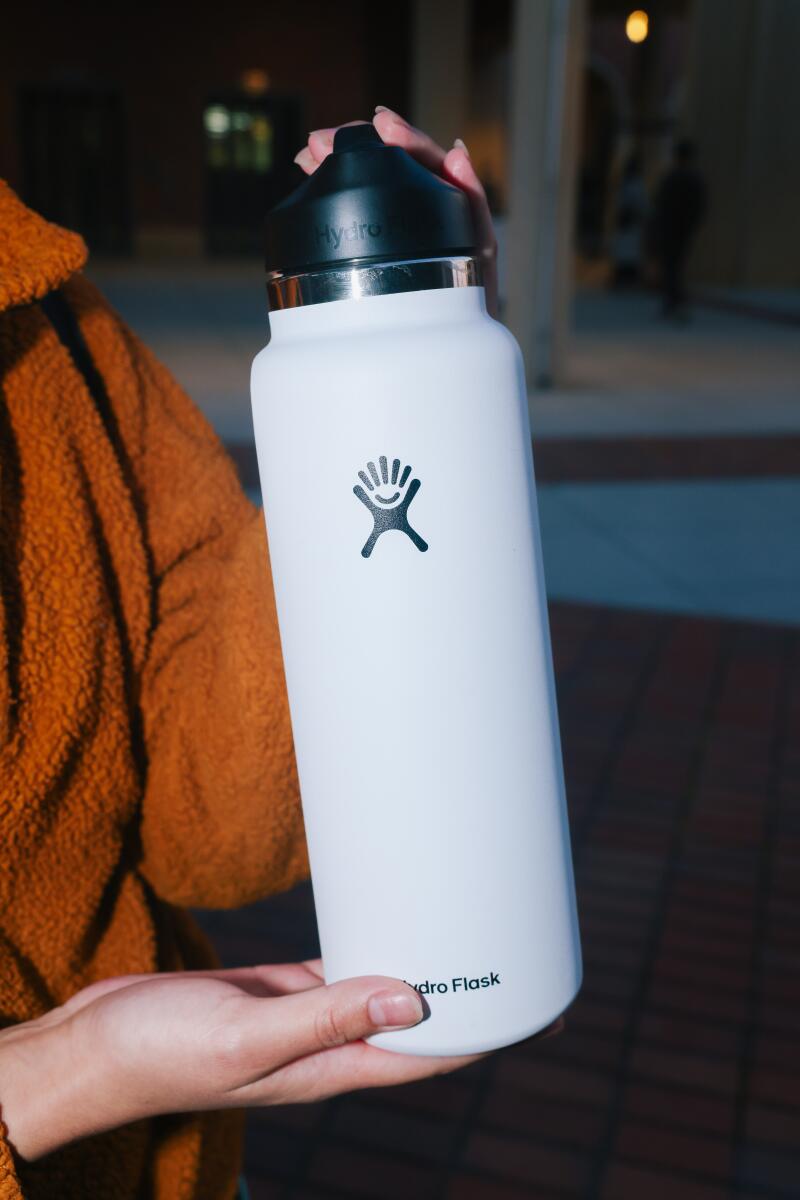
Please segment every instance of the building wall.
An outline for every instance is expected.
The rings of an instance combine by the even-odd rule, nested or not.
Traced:
[[[694,39],[689,80],[686,127],[699,143],[698,161],[709,184],[709,214],[693,255],[694,273],[702,281],[731,286],[800,286],[800,229],[797,216],[800,185],[800,4],[791,0],[696,0],[694,11]]]
[[[371,115],[376,102],[401,107],[405,104],[405,4],[399,3],[393,39],[379,38],[371,5],[360,0],[339,0],[334,6],[321,0],[294,0],[291,4],[263,1],[259,5],[230,0],[214,6],[171,3],[151,8],[141,5],[16,4],[4,15],[0,51],[0,175],[17,188],[21,187],[17,102],[20,85],[84,82],[117,86],[123,93],[126,111],[131,210],[134,230],[151,228],[198,229],[203,221],[203,158],[202,109],[210,91],[234,87],[245,69],[257,67],[267,71],[273,91],[302,97],[309,129]]]

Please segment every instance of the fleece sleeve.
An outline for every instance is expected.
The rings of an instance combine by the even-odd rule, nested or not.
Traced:
[[[75,279],[67,293],[107,395],[113,429],[137,504],[151,579],[153,614],[137,685],[146,761],[141,828],[142,870],[159,895],[174,904],[219,907],[237,906],[291,885],[307,874],[307,861],[286,692],[263,516],[243,493],[234,466],[212,429],[167,371],[133,335],[87,282]]]
[[[0,1121],[0,1200],[23,1200],[23,1192],[17,1175],[12,1152],[7,1139],[7,1132],[1,1118]]]

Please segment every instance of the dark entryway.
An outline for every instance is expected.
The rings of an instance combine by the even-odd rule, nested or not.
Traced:
[[[255,97],[239,93],[225,93],[211,96],[204,107],[203,122],[205,142],[206,207],[206,248],[212,254],[260,251],[264,214],[302,179],[292,160],[305,139],[301,102],[295,98],[266,95]]]
[[[122,97],[117,91],[88,87],[25,87],[20,91],[19,110],[23,197],[31,207],[49,219],[82,233],[92,251],[107,254],[127,254],[132,246],[126,175],[125,119]]]

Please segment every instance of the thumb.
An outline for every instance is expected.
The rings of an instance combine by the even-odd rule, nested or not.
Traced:
[[[353,978],[280,997],[251,999],[249,1019],[256,1055],[275,1069],[310,1054],[365,1038],[380,1031],[410,1027],[422,1020],[424,1013],[422,1001],[413,988],[401,981],[383,975]]]

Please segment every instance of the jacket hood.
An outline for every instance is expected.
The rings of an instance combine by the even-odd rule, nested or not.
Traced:
[[[5,182],[0,179],[0,311],[39,300],[62,284],[85,264],[88,254],[85,243],[79,235],[54,225],[27,208]]]

